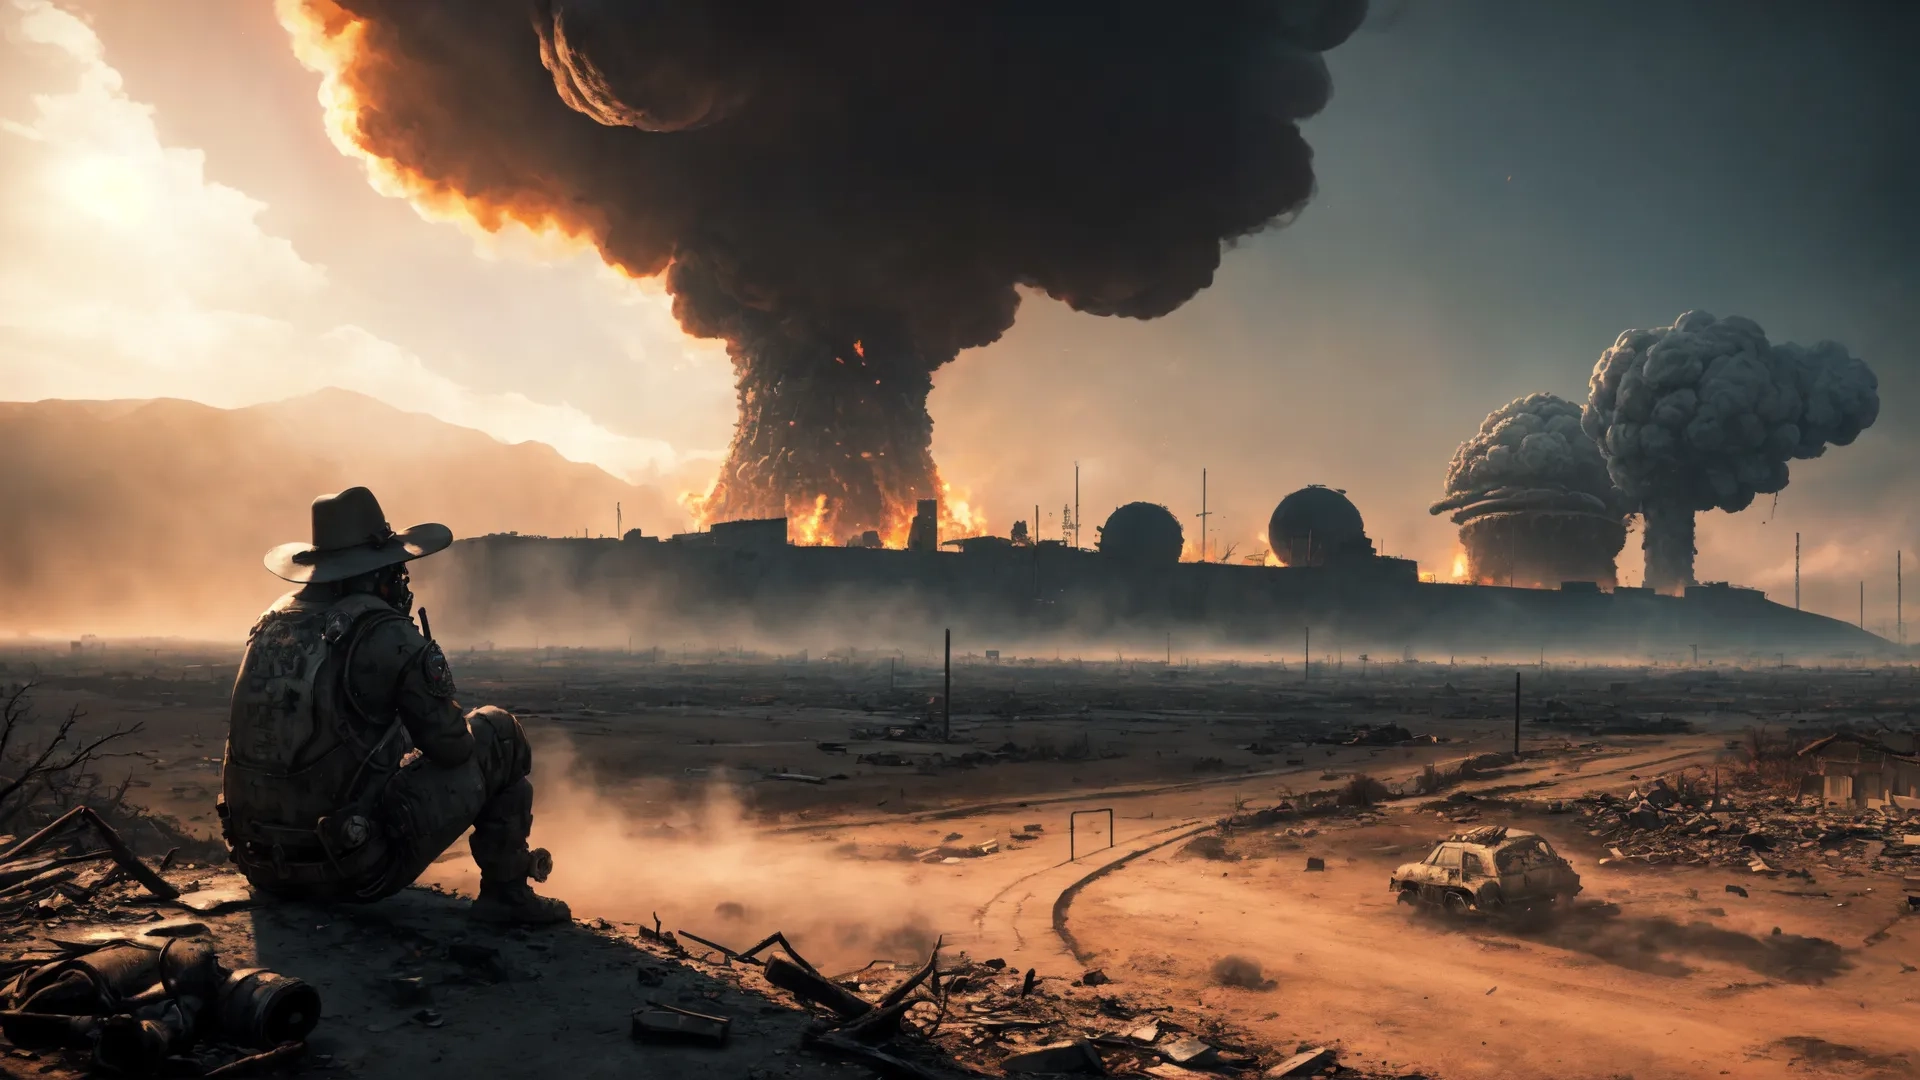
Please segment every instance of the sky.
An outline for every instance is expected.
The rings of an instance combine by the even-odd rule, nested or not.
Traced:
[[[1297,221],[1238,243],[1210,288],[1171,316],[1148,322],[1093,318],[1029,295],[1011,332],[936,372],[934,452],[944,475],[1001,530],[1040,507],[1040,533],[1057,536],[1079,462],[1084,540],[1115,505],[1140,499],[1167,504],[1195,530],[1205,468],[1212,550],[1254,553],[1274,503],[1307,482],[1347,489],[1380,547],[1445,574],[1457,548],[1452,525],[1427,513],[1454,448],[1500,403],[1542,389],[1582,400],[1593,361],[1626,328],[1664,325],[1689,308],[1751,317],[1775,339],[1842,341],[1881,377],[1882,417],[1857,443],[1794,466],[1791,486],[1740,515],[1701,515],[1697,575],[1755,585],[1791,602],[1794,532],[1804,536],[1804,606],[1853,620],[1865,581],[1869,629],[1892,622],[1894,551],[1920,551],[1920,478],[1909,468],[1920,440],[1920,209],[1920,102],[1904,51],[1920,20],[1905,4],[1742,2],[1564,4],[1383,0],[1360,33],[1328,55],[1335,95],[1305,131],[1315,150],[1319,192]],[[720,345],[681,334],[658,287],[611,274],[594,257],[529,235],[485,236],[422,217],[331,146],[321,122],[318,76],[300,66],[265,0],[0,0],[0,360],[0,398],[173,396],[233,407],[338,385],[509,440],[544,440],[568,457],[674,491],[704,489],[732,431],[732,372]],[[1623,579],[1639,580],[1637,535],[1622,558]]]

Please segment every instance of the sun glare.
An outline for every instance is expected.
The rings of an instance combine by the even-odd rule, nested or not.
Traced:
[[[100,155],[88,155],[62,163],[52,176],[52,183],[60,195],[78,210],[119,226],[128,227],[140,225],[149,219],[154,208],[151,189],[143,180],[136,165],[127,159]]]

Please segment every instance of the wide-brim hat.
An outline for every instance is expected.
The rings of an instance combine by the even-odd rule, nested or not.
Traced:
[[[442,551],[452,543],[452,532],[443,524],[423,523],[402,531],[393,531],[370,489],[355,486],[338,493],[317,498],[312,505],[312,543],[291,542],[275,547],[264,556],[265,568],[282,579],[299,584],[335,582]]]

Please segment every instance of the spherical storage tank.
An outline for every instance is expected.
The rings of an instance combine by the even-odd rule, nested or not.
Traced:
[[[1097,547],[1102,555],[1140,563],[1178,563],[1183,549],[1184,537],[1182,528],[1176,517],[1164,506],[1143,502],[1133,502],[1120,507],[1111,514],[1099,531]]]
[[[1373,555],[1373,545],[1365,534],[1362,516],[1343,491],[1312,484],[1287,496],[1280,502],[1269,521],[1268,538],[1274,557],[1287,566],[1319,566],[1330,557],[1342,555]]]

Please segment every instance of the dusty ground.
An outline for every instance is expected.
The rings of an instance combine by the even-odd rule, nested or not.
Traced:
[[[1099,993],[1132,1009],[1216,1020],[1265,1049],[1337,1043],[1343,1064],[1378,1076],[1501,1077],[1920,1076],[1920,918],[1902,919],[1898,872],[1816,871],[1814,880],[1610,861],[1579,818],[1486,805],[1480,819],[1537,828],[1574,860],[1587,885],[1579,905],[1555,924],[1526,928],[1414,916],[1390,903],[1387,873],[1455,826],[1411,796],[1366,819],[1333,816],[1233,834],[1224,859],[1195,857],[1188,835],[1236,811],[1341,788],[1356,771],[1407,789],[1425,765],[1512,747],[1513,667],[1346,664],[1306,680],[1273,664],[957,660],[951,739],[860,737],[859,730],[926,721],[941,675],[921,657],[656,657],[558,651],[454,657],[463,702],[500,704],[520,714],[538,749],[536,837],[559,862],[550,885],[584,922],[554,935],[475,936],[457,917],[457,900],[425,887],[365,911],[263,906],[210,921],[228,952],[252,954],[319,984],[329,1008],[313,1044],[343,1076],[550,1075],[556,1060],[587,1077],[660,1067],[667,1076],[864,1074],[796,1051],[806,1016],[749,973],[662,961],[634,941],[633,927],[653,920],[739,948],[779,928],[826,970],[851,970],[876,959],[913,963],[942,935],[954,953],[1037,969],[1047,994],[1092,999],[1071,981],[1093,966],[1115,980]],[[1522,669],[1523,763],[1474,778],[1458,789],[1544,800],[1628,788],[1686,765],[1735,773],[1730,744],[1756,724],[1805,742],[1846,722],[1907,726],[1918,681],[1911,670],[1592,668],[1549,664]],[[232,651],[114,645],[85,653],[6,652],[0,684],[35,673],[43,718],[79,704],[92,725],[143,724],[108,771],[133,773],[130,799],[211,835]],[[627,1011],[662,993],[742,1016],[742,1037],[726,1052],[635,1047],[626,1036]],[[387,975],[417,970],[435,984],[436,1027],[389,1003]],[[446,943],[471,938],[501,949],[513,977],[495,983],[443,958]],[[1390,748],[1333,745],[1355,726],[1392,723],[1439,741]],[[428,876],[442,890],[471,889],[471,866],[457,847]],[[1260,964],[1259,988],[1219,986],[1214,966],[1230,955]],[[60,928],[24,923],[6,946],[22,956]],[[1061,1036],[1057,1028],[1002,1036],[995,1051]],[[636,985],[640,965],[668,973],[664,989]],[[965,847],[990,839],[995,853],[965,858]]]

